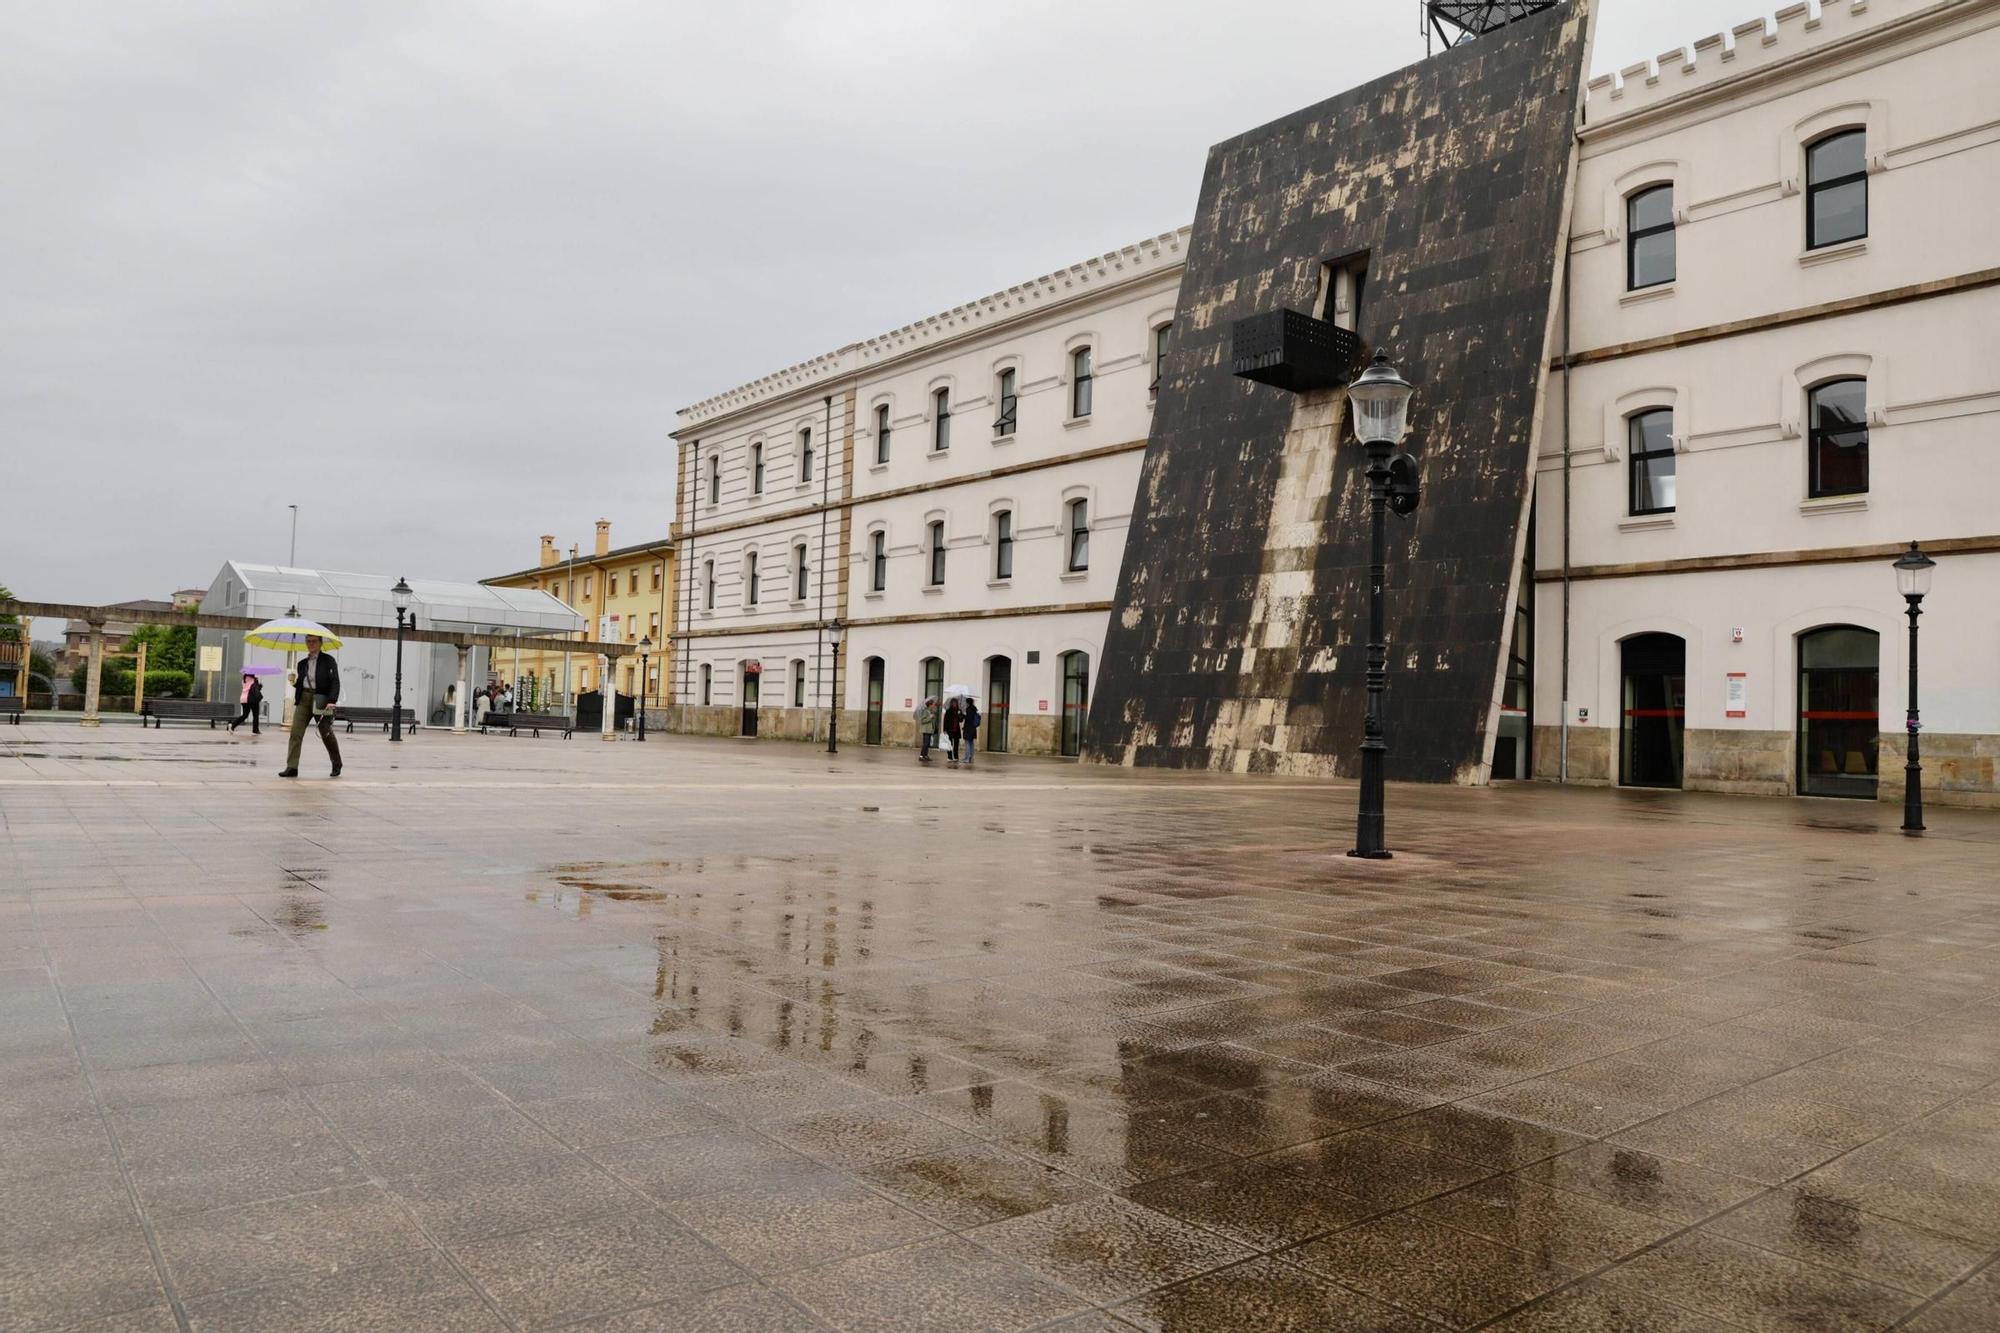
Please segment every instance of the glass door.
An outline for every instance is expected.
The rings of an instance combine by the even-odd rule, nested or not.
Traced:
[[[865,743],[871,745],[881,745],[882,738],[885,668],[884,660],[878,657],[872,657],[867,660],[867,679]]]
[[[1799,638],[1799,789],[1801,794],[1866,799],[1876,798],[1879,732],[1879,641],[1875,632],[1852,626],[1831,626],[1809,632]]]
[[[1072,651],[1062,655],[1062,679],[1061,754],[1070,757],[1079,756],[1084,726],[1087,718],[1089,655],[1081,651]]]
[[[1620,783],[1630,786],[1679,789],[1683,784],[1685,713],[1685,641],[1674,634],[1655,633],[1638,635],[1621,642],[1623,678],[1620,759]]]
[[[758,736],[758,706],[760,675],[758,671],[746,670],[743,679],[743,690],[741,712],[741,735],[747,737]]]
[[[992,752],[1005,752],[1008,747],[1008,723],[1011,695],[1011,660],[1003,656],[988,658],[988,700],[983,725],[987,751]]]

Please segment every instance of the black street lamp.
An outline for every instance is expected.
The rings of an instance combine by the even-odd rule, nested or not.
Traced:
[[[1901,828],[1907,834],[1921,834],[1925,829],[1922,811],[1918,674],[1918,619],[1921,614],[1921,603],[1929,591],[1936,562],[1922,552],[1917,541],[1912,541],[1908,550],[1894,562],[1899,588],[1906,601],[1909,630],[1909,649],[1904,818]]]
[[[397,618],[396,651],[392,719],[390,741],[399,743],[403,739],[400,720],[402,708],[402,666],[403,646],[406,620],[413,591],[404,578],[400,577],[391,590]]]
[[[636,733],[636,740],[643,743],[646,739],[646,694],[649,682],[647,671],[647,662],[652,643],[649,635],[644,635],[639,643],[640,665],[638,696],[636,703],[638,718]]]
[[[1384,771],[1386,752],[1382,711],[1387,669],[1384,587],[1386,579],[1386,514],[1392,503],[1400,515],[1415,509],[1419,495],[1414,459],[1395,452],[1407,434],[1408,409],[1414,389],[1378,351],[1369,367],[1347,389],[1356,437],[1366,451],[1371,531],[1369,634],[1366,669],[1367,711],[1361,753],[1361,771],[1356,845],[1348,855],[1368,859],[1387,859]]]
[[[837,616],[826,626],[832,652],[832,683],[827,750],[828,754],[838,754],[837,742],[838,720],[840,708],[839,675],[840,651],[846,627]]]

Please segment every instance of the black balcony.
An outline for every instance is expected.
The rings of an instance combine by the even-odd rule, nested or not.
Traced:
[[[1297,393],[1345,386],[1363,357],[1362,345],[1354,332],[1291,309],[1279,309],[1240,319],[1232,327],[1232,371],[1237,376]]]

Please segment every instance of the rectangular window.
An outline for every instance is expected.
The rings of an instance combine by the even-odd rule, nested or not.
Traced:
[[[933,396],[934,405],[933,428],[933,451],[938,452],[948,450],[950,442],[950,410],[948,389],[938,389]]]
[[[1672,437],[1673,415],[1670,410],[1655,410],[1635,414],[1628,421],[1629,476],[1630,480],[1629,513],[1635,516],[1673,512],[1676,507],[1676,456]]]
[[[999,580],[1011,579],[1012,574],[1012,555],[1014,540],[1012,532],[1011,511],[1003,510],[995,515],[995,548],[994,579]]]
[[[712,612],[715,608],[716,589],[715,563],[711,560],[704,563],[705,587],[704,608]]]
[[[803,545],[794,547],[794,600],[801,601],[806,599],[808,591],[808,579],[807,548]]]
[[[1152,376],[1149,390],[1152,394],[1157,395],[1163,377],[1167,344],[1172,325],[1168,323],[1158,326],[1153,333]]]
[[[805,703],[806,689],[806,665],[803,659],[793,659],[791,663],[792,685],[792,703],[794,707],[803,707]]]
[[[591,598],[593,594],[593,575],[586,574],[583,583],[583,597],[587,599]]]
[[[752,481],[751,489],[753,495],[760,495],[764,492],[765,471],[763,443],[759,442],[751,445]]]
[[[1069,503],[1069,539],[1067,567],[1071,573],[1087,570],[1089,562],[1089,529],[1087,500],[1079,498]]]
[[[1353,332],[1359,332],[1367,275],[1368,257],[1365,253],[1323,265],[1318,318]]]
[[[804,428],[799,435],[799,483],[803,484],[811,481],[813,476],[814,454],[812,443],[812,433],[810,428]]]
[[[1661,185],[1639,191],[1627,199],[1628,289],[1635,290],[1673,282],[1676,277],[1676,240],[1672,185]]]
[[[932,586],[940,586],[944,583],[945,565],[945,546],[944,525],[943,521],[934,521],[929,524],[929,581]]]
[[[871,534],[871,591],[882,592],[886,587],[886,537],[884,532],[878,531]]]
[[[651,568],[651,591],[659,591],[662,585],[663,567],[662,563],[655,563]]]
[[[649,618],[649,635],[657,645],[660,641],[660,613],[654,611]]]
[[[1088,417],[1092,413],[1093,390],[1092,353],[1090,347],[1081,347],[1072,352],[1071,417],[1076,418]]]
[[[1000,410],[994,424],[995,437],[1008,437],[1015,434],[1017,418],[1016,370],[1009,368],[1001,372],[998,378],[997,395]]]
[[[1868,235],[1868,195],[1865,130],[1846,130],[1823,138],[1807,149],[1807,248],[1811,249],[1864,238]]]
[[[758,555],[756,551],[746,552],[744,559],[744,575],[746,602],[747,605],[754,606],[758,604]]]
[[[709,467],[709,503],[712,508],[719,504],[721,463],[719,454],[711,456]]]
[[[628,571],[628,594],[635,595],[639,592],[640,572],[636,567]]]
[[[890,445],[891,441],[890,410],[886,404],[876,406],[875,413],[876,464],[887,464],[890,460]]]
[[[1869,429],[1866,408],[1866,380],[1845,378],[1819,385],[1809,393],[1810,434],[1809,439],[1810,467],[1809,492],[1812,497],[1864,494],[1869,490]]]
[[[711,704],[712,684],[712,667],[708,664],[702,664],[700,671],[700,696],[702,705],[706,706]]]

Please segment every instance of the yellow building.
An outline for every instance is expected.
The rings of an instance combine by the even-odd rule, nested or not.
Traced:
[[[654,646],[646,660],[645,699],[655,709],[669,704],[673,678],[669,663],[674,622],[674,535],[613,550],[609,520],[598,520],[592,550],[558,548],[554,535],[542,535],[537,566],[481,580],[489,586],[544,590],[585,617],[589,629],[576,637],[636,644],[648,637]],[[560,709],[565,690],[574,695],[601,688],[598,657],[580,652],[572,655],[541,649],[493,650],[494,669],[513,684],[520,708],[524,689],[533,691],[533,705]],[[623,694],[639,694],[639,659],[633,655],[616,661],[616,689]]]

